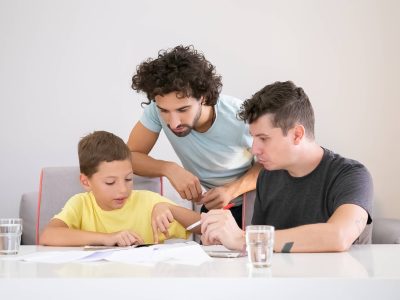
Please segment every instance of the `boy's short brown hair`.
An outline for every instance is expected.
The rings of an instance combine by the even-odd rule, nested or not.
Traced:
[[[103,131],[94,131],[93,133],[89,134],[81,139],[78,145],[78,152],[80,171],[83,174],[90,177],[97,172],[99,164],[103,162],[120,161],[130,159],[131,154],[129,148],[121,138],[109,132]]]

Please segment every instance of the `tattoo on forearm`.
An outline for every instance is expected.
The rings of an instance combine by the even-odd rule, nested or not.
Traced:
[[[286,243],[285,243],[281,251],[283,253],[290,253],[293,246],[294,242],[288,242]]]

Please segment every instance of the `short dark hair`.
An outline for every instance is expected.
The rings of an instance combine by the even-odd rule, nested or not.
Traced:
[[[287,135],[289,129],[293,128],[298,123],[302,124],[306,130],[306,134],[309,138],[314,139],[314,125],[315,121],[313,109],[308,97],[301,87],[297,87],[294,83],[290,81],[284,82],[276,82],[266,86],[259,91],[243,103],[238,114],[239,118],[250,124],[257,120],[260,117],[269,113],[273,115],[272,123],[274,127],[281,128],[284,135]]]
[[[215,68],[210,62],[206,60],[203,54],[194,49],[193,45],[187,46],[179,45],[172,49],[164,50],[160,50],[156,59],[148,59],[140,64],[137,68],[137,72],[132,78],[132,88],[138,92],[142,91],[147,94],[148,102],[142,102],[149,105],[157,95],[164,95],[173,92],[177,92],[179,97],[192,97],[199,99],[204,96],[206,105],[212,106],[216,104],[218,98],[222,87],[222,79],[216,72]]]
[[[90,178],[94,174],[98,171],[98,165],[102,162],[120,161],[130,159],[131,154],[129,148],[121,138],[109,132],[103,131],[94,131],[94,132],[84,137],[79,141],[78,148],[78,153],[80,168],[80,172]]]

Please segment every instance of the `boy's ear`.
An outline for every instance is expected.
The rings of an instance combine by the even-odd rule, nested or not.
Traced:
[[[80,176],[80,180],[81,184],[86,191],[90,191],[91,189],[89,180],[87,176],[81,173]]]

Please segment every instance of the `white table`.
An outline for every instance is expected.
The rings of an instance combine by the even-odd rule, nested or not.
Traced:
[[[216,299],[364,299],[400,299],[400,245],[365,245],[363,246],[353,246],[348,252],[340,253],[290,254],[274,254],[272,267],[264,269],[255,269],[249,266],[246,258],[217,258],[200,266],[175,265],[166,263],[160,263],[154,266],[143,266],[104,262],[53,264],[33,263],[21,261],[10,261],[4,256],[0,256],[0,299],[117,299]],[[22,246],[20,255],[36,251],[53,251],[61,248],[35,246]]]

